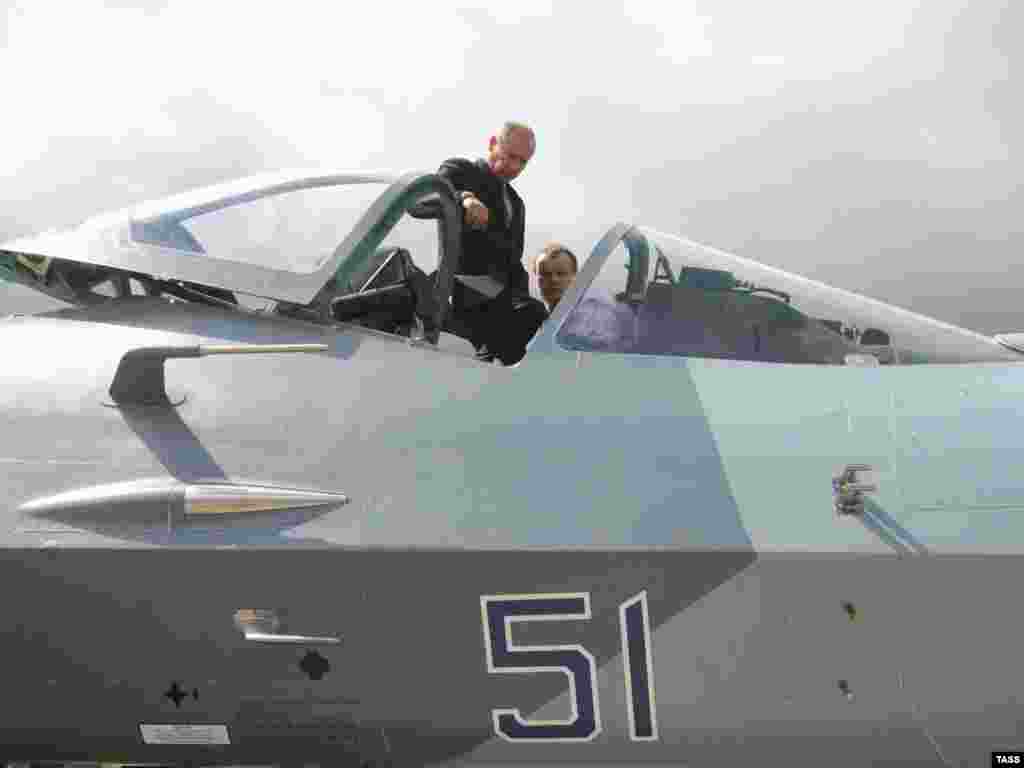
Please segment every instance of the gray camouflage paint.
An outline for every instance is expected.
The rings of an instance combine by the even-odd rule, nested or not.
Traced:
[[[0,390],[5,537],[1,560],[6,701],[17,702],[0,723],[3,758],[230,762],[380,760],[383,764],[584,762],[728,764],[751,759],[806,765],[827,752],[831,764],[976,764],[991,749],[1015,746],[1022,676],[1018,662],[1021,490],[1010,449],[1019,431],[1020,369],[1013,365],[929,366],[878,369],[798,367],[576,353],[559,350],[551,338],[567,308],[557,310],[520,366],[507,370],[358,328],[328,329],[281,318],[239,318],[219,310],[144,300],[0,321],[0,337],[9,361]],[[102,483],[154,477],[244,479],[342,492],[352,502],[297,526],[174,530],[136,525],[76,527],[28,519],[17,508],[30,499]],[[592,619],[516,628],[516,642],[581,643],[596,656],[603,732],[587,744],[511,744],[493,735],[490,709],[515,705],[530,719],[565,718],[569,706],[562,675],[489,676],[483,653],[479,595],[589,592]],[[190,360],[168,363],[168,382],[188,398],[175,412],[102,405],[121,353],[139,345],[200,342],[329,343],[327,354]],[[649,600],[660,739],[648,744],[628,740],[617,606],[645,589]],[[322,681],[309,681],[296,666],[306,648],[248,647],[230,619],[239,607],[281,610],[296,633],[341,635],[342,647],[321,651],[332,667]],[[875,465],[879,483],[869,522],[837,517],[831,509],[831,479],[844,463]],[[223,722],[232,732],[231,748],[161,747],[141,744],[139,722]],[[162,695],[174,680],[199,693],[176,707]]]

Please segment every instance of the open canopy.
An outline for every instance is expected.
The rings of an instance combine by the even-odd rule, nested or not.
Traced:
[[[30,272],[38,287],[46,288],[55,276],[50,274],[55,260],[91,267],[109,268],[123,274],[144,275],[160,280],[171,280],[298,304],[308,304],[333,276],[356,270],[398,217],[423,197],[445,191],[445,182],[431,173],[356,173],[296,171],[253,176],[90,218],[74,228],[11,241],[0,246],[0,252],[6,252],[8,271]]]
[[[72,303],[87,304],[135,295],[164,295],[233,306],[237,293],[276,301],[280,310],[322,322],[374,320],[379,330],[410,329],[420,322],[436,336],[438,329],[459,331],[446,323],[453,280],[469,285],[484,277],[459,275],[461,210],[449,184],[432,172],[364,173],[297,171],[254,176],[91,218],[72,229],[16,240],[0,246],[0,273]],[[893,365],[1021,360],[1012,345],[743,258],[647,228],[618,223],[600,241],[548,323],[561,347],[584,351],[714,358],[758,362],[839,365]],[[425,226],[413,240],[404,239],[397,224],[412,218]],[[436,270],[437,278],[428,282],[423,272]]]

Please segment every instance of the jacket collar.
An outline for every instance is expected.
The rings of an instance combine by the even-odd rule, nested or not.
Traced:
[[[503,186],[511,192],[513,188],[510,183],[496,176],[491,169],[487,159],[483,158],[478,158],[475,164],[495,182]]]

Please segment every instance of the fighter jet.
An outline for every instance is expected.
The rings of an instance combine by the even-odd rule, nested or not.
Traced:
[[[476,360],[458,306],[493,299],[504,287],[461,259],[461,209],[451,188],[437,175],[300,171],[253,177],[122,210],[0,247],[4,277],[68,304],[65,309],[0,319],[0,483],[3,528],[0,552],[0,761],[35,763],[433,765],[981,765],[993,750],[1020,748],[1023,686],[1019,585],[1024,571],[1024,485],[1018,460],[1024,379],[1021,335],[984,336],[640,225],[618,222],[606,232],[515,367]]]

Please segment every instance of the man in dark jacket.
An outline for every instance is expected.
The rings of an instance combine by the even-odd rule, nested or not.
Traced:
[[[522,123],[506,122],[497,136],[490,136],[488,158],[475,161],[459,158],[447,160],[440,167],[438,174],[450,182],[461,199],[464,211],[460,274],[490,277],[503,288],[495,297],[480,294],[457,283],[453,290],[453,313],[455,322],[467,328],[479,359],[491,361],[496,357],[506,365],[516,364],[525,354],[525,346],[548,315],[542,303],[530,297],[528,275],[522,263],[525,227],[525,208],[521,199],[508,183],[520,174],[535,152],[535,139],[532,130]]]

